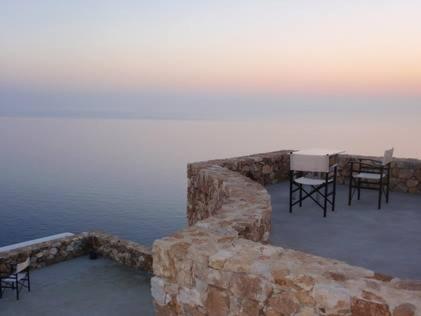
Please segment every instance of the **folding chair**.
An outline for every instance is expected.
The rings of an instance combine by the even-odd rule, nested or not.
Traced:
[[[323,217],[327,217],[327,212],[328,204],[332,205],[330,210],[335,211],[336,188],[337,164],[330,166],[330,158],[333,156],[325,155],[304,155],[291,153],[290,158],[290,213],[292,213],[294,206],[298,204],[301,208],[303,201],[309,198],[314,201],[317,205],[323,209]],[[299,192],[299,198],[294,203],[293,199],[296,192]],[[322,203],[313,196],[317,194],[323,198]],[[332,190],[329,191],[330,184],[332,184]],[[305,188],[309,186],[309,190]]]
[[[19,300],[20,290],[24,287],[28,289],[28,292],[30,292],[30,258],[28,257],[24,262],[16,264],[14,268],[12,269],[13,273],[6,277],[0,277],[0,298],[2,298],[4,288],[5,289],[12,289],[16,291],[16,299]]]
[[[386,199],[386,203],[389,203],[390,189],[390,183],[391,163],[393,158],[394,148],[385,151],[382,161],[372,159],[362,158],[350,162],[350,171],[349,194],[349,205],[351,205],[354,194],[357,192],[359,201],[361,197],[361,189],[372,190],[378,191],[378,209],[381,209],[383,196],[384,193]]]

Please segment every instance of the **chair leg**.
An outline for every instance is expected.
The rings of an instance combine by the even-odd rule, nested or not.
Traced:
[[[291,171],[290,174],[290,186],[289,207],[289,213],[292,213],[292,205],[293,191],[292,193],[293,189],[293,175]]]
[[[337,172],[335,168],[334,177],[333,186],[333,190],[332,207],[332,212],[336,211],[335,210],[336,198],[336,184]]]
[[[299,186],[299,197],[300,201],[299,202],[299,206],[302,207],[302,200],[303,190],[303,186],[301,183]]]
[[[2,298],[3,294],[2,281],[0,277],[0,300]]]
[[[383,188],[383,182],[381,178],[380,183],[379,189],[378,204],[378,208],[380,211],[382,202]]]
[[[328,175],[326,175],[325,189],[324,194],[324,212],[323,217],[326,217],[327,215],[327,207],[328,199],[327,201],[328,197]]]
[[[352,202],[352,196],[353,182],[353,178],[351,174],[349,185],[349,196],[348,205],[351,206]]]
[[[20,294],[19,291],[19,284],[17,280],[16,283],[16,299],[19,300],[20,299],[19,294]]]
[[[361,181],[359,178],[357,182],[358,190],[358,200],[360,200],[361,196]]]
[[[28,292],[32,291],[31,290],[30,276],[30,272],[28,270],[27,274],[27,278]]]

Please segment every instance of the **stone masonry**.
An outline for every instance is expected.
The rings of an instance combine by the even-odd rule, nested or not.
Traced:
[[[102,255],[127,266],[144,271],[152,272],[152,259],[151,250],[141,245],[134,242],[121,239],[115,236],[97,232],[91,232],[89,233],[83,233],[55,240],[48,241],[0,253],[0,273],[8,275],[11,271],[11,265],[24,261],[27,257],[31,257],[31,268],[35,269],[72,259],[87,254],[93,250]]]
[[[407,281],[387,276],[362,268],[351,266],[345,263],[267,244],[270,231],[271,209],[270,198],[262,185],[287,179],[289,164],[287,151],[193,164],[188,165],[188,200],[187,213],[190,227],[169,237],[155,241],[153,248],[153,276],[151,286],[157,315],[352,315],[383,316],[421,315],[421,281]],[[392,172],[395,190],[407,192],[421,192],[419,185],[413,186],[421,169],[421,161],[399,159],[394,162]],[[341,155],[339,165],[343,167],[349,158]],[[346,170],[342,169],[339,174],[340,180],[345,180]]]
[[[126,266],[147,272],[152,272],[152,254],[150,249],[135,242],[122,239],[115,236],[103,233],[96,232],[94,233],[89,233],[89,243],[91,248],[101,255]]]

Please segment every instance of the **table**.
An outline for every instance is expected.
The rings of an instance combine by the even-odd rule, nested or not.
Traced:
[[[331,166],[337,163],[337,155],[345,153],[345,150],[337,149],[333,149],[313,148],[309,148],[311,149],[306,149],[295,151],[291,154],[297,155],[306,156],[316,157],[315,162],[317,164],[319,163],[316,161],[318,158],[317,157],[323,157],[327,156],[330,157],[329,161],[329,165]],[[313,170],[309,170],[307,171],[311,171]]]
[[[330,156],[334,156],[345,153],[345,150],[333,149],[313,148],[309,149],[305,149],[292,152],[295,154],[306,155],[319,156],[323,156],[327,155]]]

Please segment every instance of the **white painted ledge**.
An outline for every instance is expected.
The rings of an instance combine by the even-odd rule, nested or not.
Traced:
[[[28,246],[48,241],[55,240],[67,237],[74,236],[74,234],[73,233],[65,232],[67,233],[62,233],[45,237],[27,241],[19,243],[8,245],[9,246],[0,247],[0,252],[4,252],[17,249]]]

